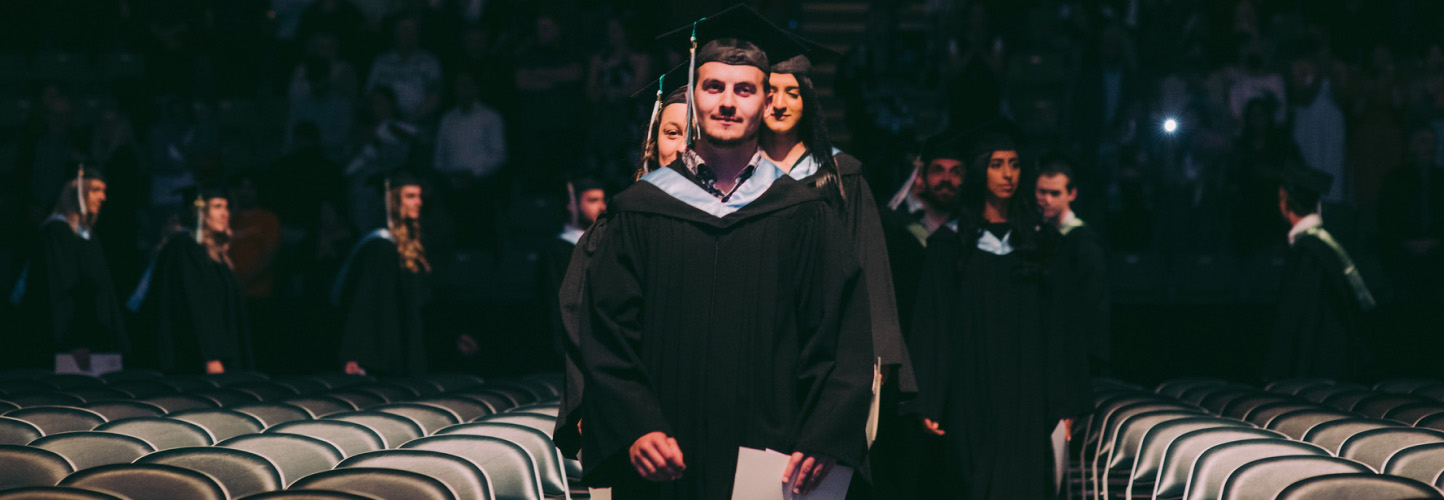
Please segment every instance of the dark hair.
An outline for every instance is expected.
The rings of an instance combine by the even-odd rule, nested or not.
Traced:
[[[1010,227],[1010,244],[1018,255],[1013,267],[1014,275],[1025,278],[1038,278],[1047,274],[1055,251],[1058,235],[1052,227],[1045,224],[1033,198],[1022,194],[1031,192],[1029,164],[1019,156],[1021,169],[1018,179],[1018,185],[1008,203],[1007,221]],[[987,182],[987,170],[995,151],[1018,151],[1011,141],[998,141],[990,147],[981,148],[968,165],[964,179],[971,179],[963,184],[958,229],[958,233],[963,245],[959,265],[961,270],[962,260],[975,251],[978,240],[986,230],[988,223],[983,216],[988,195]]]
[[[1289,212],[1302,217],[1316,212],[1318,204],[1322,197],[1296,189],[1286,183],[1283,188],[1286,194],[1286,208]]]
[[[1066,188],[1070,191],[1075,190],[1075,176],[1071,160],[1061,153],[1057,152],[1052,152],[1047,154],[1040,160],[1039,165],[1038,177],[1050,177],[1060,175],[1064,176],[1067,180]]]
[[[827,197],[837,196],[837,200],[846,200],[841,181],[841,176],[835,159],[826,124],[826,117],[821,107],[815,86],[809,75],[795,73],[803,103],[803,118],[799,124],[799,135],[809,154],[820,164],[814,187],[820,189],[828,188],[823,191]]]

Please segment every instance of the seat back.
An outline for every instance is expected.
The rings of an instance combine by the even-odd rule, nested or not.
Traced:
[[[110,464],[129,463],[140,457],[155,451],[153,446],[140,438],[108,432],[82,431],[46,436],[36,440],[28,445],[53,452],[65,458],[78,471]]]
[[[403,470],[376,468],[362,468],[358,467],[337,469],[313,474],[298,481],[292,485],[292,489],[307,489],[332,490],[352,493],[380,500],[457,500],[453,492],[442,482],[423,474]]]
[[[1335,393],[1330,395],[1322,401],[1322,404],[1339,410],[1348,412],[1353,410],[1354,406],[1361,402],[1378,394],[1368,389],[1359,389],[1357,390],[1349,390]]]
[[[460,416],[454,412],[443,407],[421,403],[390,403],[373,408],[377,410],[406,417],[420,425],[424,435],[430,435],[442,428],[462,422]]]
[[[227,500],[226,493],[218,483],[203,473],[173,466],[152,464],[114,464],[78,471],[61,481],[60,486],[80,488],[104,492],[132,500],[169,500],[176,499],[199,500]]]
[[[1182,496],[1198,457],[1211,448],[1223,443],[1253,439],[1283,439],[1282,435],[1272,431],[1248,427],[1229,427],[1195,430],[1179,436],[1168,446],[1158,470],[1157,478],[1154,485],[1154,493],[1156,497],[1175,497]]]
[[[458,416],[461,422],[468,422],[481,417],[495,413],[490,406],[478,401],[464,397],[448,395],[438,395],[419,400],[418,403],[434,405],[450,410]]]
[[[550,438],[555,426],[555,418],[549,418],[544,416],[532,414],[520,414],[502,413],[481,418],[477,422],[504,423],[508,423],[530,427],[537,429],[548,435]]]
[[[1321,455],[1319,456],[1284,456],[1265,458],[1247,463],[1239,467],[1225,480],[1220,493],[1219,500],[1246,500],[1273,499],[1291,484],[1307,478],[1321,475],[1345,473],[1370,473],[1366,466],[1350,460]]]
[[[1324,378],[1315,378],[1307,377],[1305,378],[1297,378],[1274,381],[1265,386],[1265,390],[1282,394],[1292,395],[1296,395],[1305,390],[1316,387],[1333,385],[1337,384],[1335,380]]]
[[[1209,416],[1198,416],[1163,422],[1146,431],[1139,443],[1137,455],[1130,478],[1134,482],[1142,481],[1151,482],[1157,478],[1158,469],[1162,464],[1165,452],[1170,444],[1180,436],[1197,430],[1219,428],[1247,427],[1247,424],[1235,420]]]
[[[342,452],[345,457],[386,448],[384,439],[375,431],[361,424],[338,420],[310,420],[284,423],[267,429],[264,433],[281,433],[315,437],[330,443]]]
[[[190,410],[213,408],[219,407],[218,403],[212,399],[200,396],[187,394],[176,394],[172,395],[164,395],[151,397],[143,400],[156,405],[165,410],[167,414]]]
[[[364,426],[376,432],[383,440],[382,448],[395,448],[406,442],[424,435],[421,426],[411,419],[400,415],[373,410],[363,410],[329,415],[323,419],[356,423]]]
[[[1432,484],[1444,471],[1444,443],[1427,443],[1404,448],[1391,455],[1380,472],[1384,474],[1405,477]]]
[[[510,409],[519,406],[513,399],[499,393],[492,392],[477,388],[475,388],[451,394],[453,396],[468,398],[486,405],[492,410],[492,413],[502,412]]]
[[[0,417],[0,445],[23,445],[35,440],[44,435],[40,428],[29,422],[9,417]]]
[[[339,491],[317,490],[289,490],[287,491],[278,491],[255,494],[237,500],[373,500],[373,498]]]
[[[266,458],[256,454],[238,449],[222,447],[191,447],[159,451],[140,458],[134,463],[168,465],[200,472],[210,477],[223,487],[231,499],[261,492],[280,490],[284,487],[276,465]]]
[[[131,400],[110,400],[87,403],[83,407],[101,415],[108,421],[139,417],[159,417],[165,415],[165,410],[154,404]]]
[[[110,432],[140,438],[151,444],[157,450],[161,450],[184,447],[209,446],[216,441],[209,431],[195,424],[186,421],[164,417],[137,417],[110,422],[97,427],[95,431]]]
[[[1274,403],[1296,401],[1296,399],[1288,396],[1264,392],[1257,392],[1257,393],[1230,401],[1225,407],[1221,415],[1226,417],[1244,420],[1253,411],[1262,406]]]
[[[1204,386],[1222,386],[1229,383],[1221,379],[1201,377],[1187,377],[1167,380],[1159,384],[1155,389],[1156,393],[1167,397],[1176,399],[1182,396],[1183,393],[1195,387]]]
[[[552,440],[544,433],[533,428],[514,424],[479,422],[451,426],[437,433],[437,436],[456,435],[469,435],[499,438],[517,444],[526,450],[536,462],[536,467],[543,491],[547,497],[565,495],[569,489],[565,462]]]
[[[1316,476],[1299,481],[1282,491],[1276,498],[1282,500],[1415,500],[1444,498],[1439,491],[1427,484],[1405,478],[1364,473],[1346,473]]]
[[[1278,416],[1292,411],[1314,409],[1325,409],[1319,405],[1298,400],[1296,401],[1278,401],[1264,404],[1254,408],[1246,415],[1244,419],[1257,426],[1264,427],[1274,418]]]
[[[105,423],[106,419],[98,413],[81,408],[66,406],[38,406],[27,407],[9,411],[4,416],[25,421],[35,425],[44,435],[49,435],[66,432],[83,431],[89,431]]]
[[[23,408],[46,406],[54,406],[77,407],[85,403],[80,397],[51,390],[42,392],[26,393],[13,393],[6,396],[7,400]]]
[[[496,497],[505,500],[541,500],[547,496],[540,482],[533,455],[515,443],[496,437],[457,434],[422,438],[407,444],[406,449],[427,450],[455,455],[467,459],[486,472],[492,481],[492,487]]]
[[[1214,414],[1221,414],[1228,403],[1235,399],[1260,393],[1257,389],[1246,387],[1219,386],[1207,394],[1200,400],[1198,404],[1205,409]]]
[[[265,426],[260,420],[253,416],[233,410],[221,409],[206,409],[202,410],[192,410],[171,415],[167,418],[182,420],[194,424],[207,430],[217,442],[240,435],[261,432]]]
[[[388,402],[383,396],[372,392],[350,387],[349,389],[328,391],[324,396],[344,401],[354,408],[365,410]]]
[[[1444,413],[1444,403],[1432,401],[1422,401],[1403,405],[1390,409],[1383,418],[1400,422],[1412,426],[1416,424],[1424,418],[1434,415]]]
[[[1417,403],[1427,402],[1421,398],[1413,396],[1394,394],[1377,394],[1359,401],[1351,411],[1369,418],[1382,419],[1392,410],[1401,406]]]
[[[1444,414],[1435,414],[1420,419],[1414,426],[1418,428],[1427,428],[1437,430],[1444,430]]]
[[[240,436],[221,442],[216,446],[245,451],[265,458],[274,464],[281,478],[282,486],[289,485],[303,477],[333,468],[344,459],[342,452],[334,445],[324,440],[302,435],[281,434],[257,434]]]
[[[1375,391],[1383,393],[1396,394],[1410,394],[1418,389],[1441,383],[1441,381],[1436,379],[1418,378],[1406,378],[1402,379],[1394,379],[1384,380],[1377,383],[1373,387]]]
[[[288,422],[302,420],[309,420],[313,418],[309,412],[301,407],[285,403],[258,403],[260,404],[247,405],[234,408],[234,410],[251,416],[260,421],[265,428]]]
[[[1349,458],[1369,466],[1376,471],[1382,471],[1388,459],[1400,450],[1417,445],[1435,443],[1444,443],[1444,432],[1428,429],[1402,428],[1385,428],[1362,431],[1346,439],[1341,446],[1338,455],[1344,458]]]
[[[16,445],[0,445],[0,490],[23,487],[38,486],[53,486],[75,470],[68,460],[57,454],[40,448]]]
[[[1228,384],[1220,386],[1208,385],[1190,388],[1177,398],[1181,401],[1201,406],[1205,400],[1229,399],[1238,396],[1242,393],[1247,394],[1261,392],[1257,388],[1235,384]]]
[[[1333,454],[1337,455],[1342,445],[1346,440],[1354,435],[1367,430],[1386,428],[1398,425],[1391,422],[1359,418],[1348,418],[1321,423],[1313,427],[1304,435],[1303,440],[1319,445]]]
[[[1202,416],[1200,412],[1175,410],[1159,410],[1134,414],[1125,418],[1115,433],[1107,462],[1106,470],[1130,470],[1139,450],[1139,445],[1148,430],[1161,423],[1172,420]]]
[[[1280,432],[1293,439],[1302,440],[1309,430],[1320,424],[1331,421],[1353,418],[1351,414],[1330,410],[1297,410],[1277,416],[1270,421],[1266,428]]]
[[[346,400],[324,395],[313,395],[286,399],[282,402],[305,409],[313,418],[321,418],[330,414],[358,410],[357,406]]]
[[[110,494],[76,488],[52,486],[44,487],[27,487],[0,491],[0,500],[128,500]]]
[[[376,382],[368,384],[355,386],[353,390],[369,393],[374,395],[382,400],[382,403],[389,403],[407,401],[413,400],[419,396],[418,392],[414,388],[407,385],[388,382]]]
[[[371,452],[348,458],[338,465],[336,469],[355,468],[378,468],[402,470],[424,474],[440,481],[449,487],[459,500],[480,500],[493,498],[491,493],[492,489],[489,475],[476,464],[466,458],[443,452],[419,449],[400,449]]]
[[[1317,386],[1302,390],[1296,395],[1311,402],[1322,403],[1329,397],[1335,394],[1343,392],[1353,392],[1362,391],[1369,392],[1369,388],[1354,384],[1336,384],[1332,385]]]
[[[1277,439],[1257,439],[1237,441],[1220,444],[1209,449],[1198,457],[1185,487],[1184,500],[1217,500],[1224,482],[1240,466],[1263,458],[1289,456],[1329,456],[1326,451],[1315,445],[1281,438]]]

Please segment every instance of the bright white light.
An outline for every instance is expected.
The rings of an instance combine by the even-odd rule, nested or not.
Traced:
[[[1178,128],[1178,123],[1174,118],[1169,118],[1164,121],[1163,126],[1163,130],[1167,133],[1174,133]]]

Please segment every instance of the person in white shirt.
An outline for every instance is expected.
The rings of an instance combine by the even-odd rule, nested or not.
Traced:
[[[366,83],[367,92],[381,86],[389,87],[395,93],[402,117],[412,123],[425,123],[434,113],[439,106],[439,90],[442,79],[441,65],[434,55],[420,48],[419,21],[415,18],[404,18],[397,21],[394,31],[395,47],[379,55],[374,61]]]

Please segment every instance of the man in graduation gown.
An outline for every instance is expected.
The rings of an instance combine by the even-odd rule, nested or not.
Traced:
[[[567,270],[577,246],[585,232],[606,211],[606,190],[599,180],[589,177],[581,177],[566,183],[568,220],[556,238],[549,242],[541,257],[539,291],[543,304],[543,309],[551,335],[544,344],[552,348],[555,361],[565,356],[566,345],[569,341],[560,306],[559,297]]]
[[[1302,166],[1295,166],[1285,171],[1285,183],[1279,190],[1279,211],[1291,226],[1288,234],[1289,248],[1264,373],[1266,378],[1274,380],[1297,377],[1325,377],[1344,380],[1356,375],[1365,360],[1358,331],[1361,314],[1373,308],[1374,300],[1346,251],[1323,227],[1323,222],[1318,212],[1319,201],[1334,180],[1329,173]]]
[[[601,223],[606,232],[587,269],[587,308],[592,316],[580,339],[586,387],[582,425],[584,478],[589,486],[614,486],[614,498],[730,498],[740,446],[792,453],[789,465],[775,480],[796,480],[805,492],[824,479],[836,463],[857,467],[866,451],[864,428],[873,375],[865,289],[846,229],[817,191],[788,177],[757,150],[756,136],[765,102],[768,55],[752,42],[724,37],[733,32],[720,14],[697,26],[699,40],[707,40],[698,54],[694,104],[703,139],[673,164],[655,171],[615,197]]]
[[[28,333],[11,337],[18,340],[11,350],[16,359],[13,366],[52,367],[54,353],[69,352],[83,371],[89,369],[91,352],[127,352],[129,345],[118,299],[102,247],[92,231],[106,198],[106,183],[100,170],[90,165],[80,165],[76,175],[67,182],[52,214],[41,225],[39,247],[11,293],[11,301],[25,311]]]
[[[1074,172],[1068,159],[1057,153],[1043,157],[1034,189],[1037,203],[1043,212],[1044,220],[1056,229],[1062,236],[1059,247],[1060,271],[1065,273],[1065,282],[1076,288],[1071,294],[1076,300],[1069,304],[1063,304],[1066,321],[1087,347],[1091,373],[1097,377],[1111,374],[1111,333],[1109,328],[1110,306],[1107,272],[1107,257],[1102,237],[1072,211],[1071,205],[1077,196]]]
[[[169,235],[130,301],[130,309],[140,311],[153,322],[153,345],[146,346],[155,367],[167,372],[212,374],[251,367],[253,358],[245,300],[228,253],[231,233],[228,196],[223,190],[190,188],[183,193],[183,199],[193,200],[193,206],[182,212],[180,223],[183,229]]]
[[[928,140],[923,146],[920,157],[921,164],[912,174],[880,214],[890,263],[899,319],[904,334],[910,331],[914,299],[923,270],[922,264],[928,238],[937,230],[956,217],[964,171],[965,151],[959,140],[949,137],[936,137]]]
[[[422,204],[422,186],[416,177],[403,171],[387,175],[383,181],[388,227],[374,230],[355,245],[338,276],[330,298],[341,308],[339,354],[347,373],[360,374],[410,375],[425,372],[427,361],[422,312],[429,295],[425,280],[431,269],[422,245],[419,222]]]

